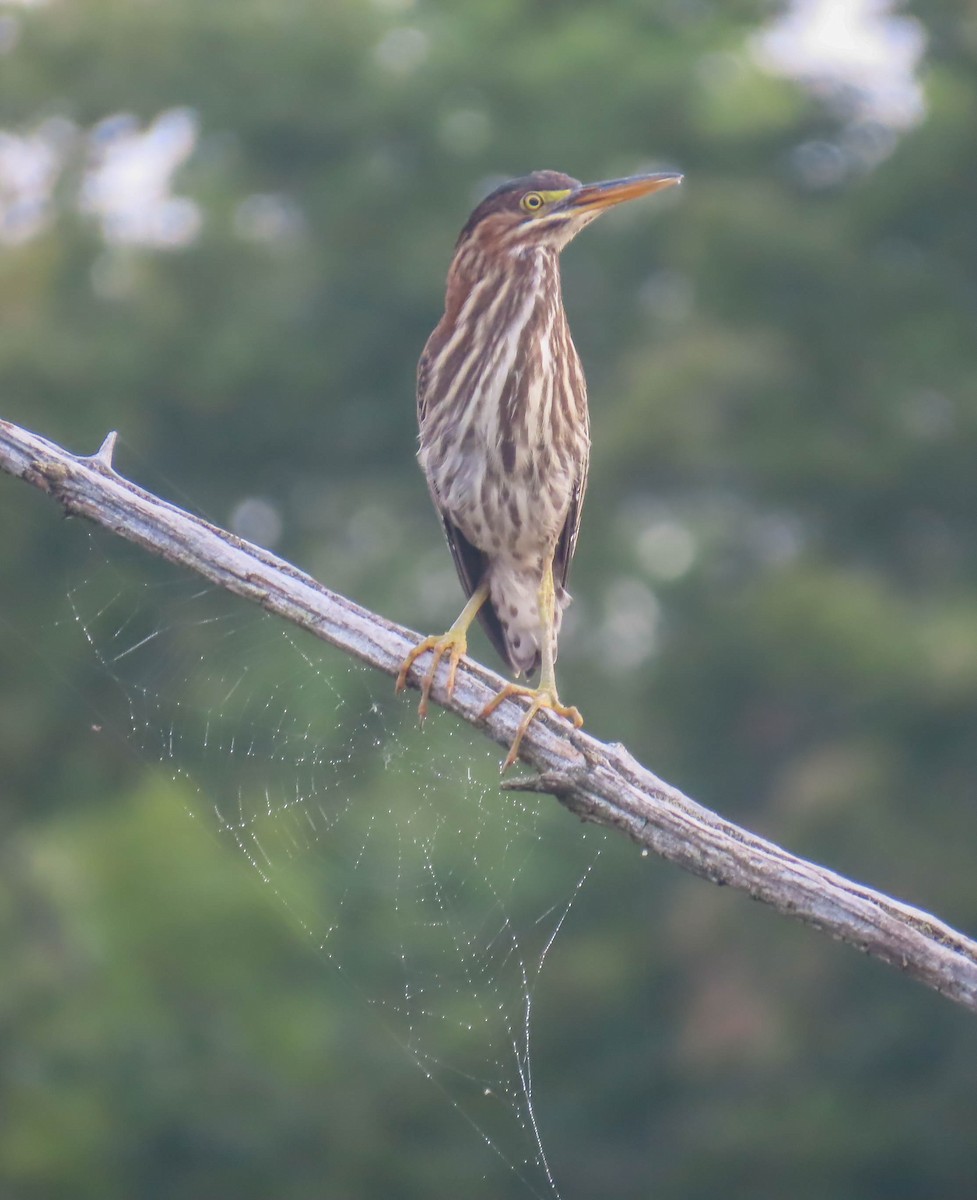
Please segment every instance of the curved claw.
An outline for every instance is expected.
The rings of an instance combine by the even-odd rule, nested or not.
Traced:
[[[563,705],[554,690],[546,687],[534,688],[511,683],[503,687],[482,710],[479,719],[484,721],[507,699],[514,696],[525,696],[531,699],[530,706],[520,722],[506,758],[501,767],[502,774],[517,761],[522,740],[534,717],[543,709],[548,709],[570,720],[576,729],[583,725],[583,719],[577,707]]]
[[[449,698],[453,693],[458,665],[467,648],[467,641],[464,633],[450,631],[440,636],[430,636],[425,638],[412,649],[403,662],[395,684],[395,692],[400,692],[405,688],[409,673],[415,662],[421,655],[429,650],[433,651],[431,663],[420,685],[421,697],[418,708],[419,716],[422,722],[427,716],[429,698],[438,667],[445,654],[449,654],[449,666],[446,690]]]

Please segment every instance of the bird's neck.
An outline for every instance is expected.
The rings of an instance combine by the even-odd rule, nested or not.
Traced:
[[[475,304],[489,304],[508,293],[514,302],[517,297],[524,302],[532,295],[542,303],[556,296],[562,298],[559,253],[549,246],[533,246],[485,253],[478,245],[471,245],[457,254],[448,275],[445,303],[445,322],[450,325],[455,323],[465,309],[470,309]]]

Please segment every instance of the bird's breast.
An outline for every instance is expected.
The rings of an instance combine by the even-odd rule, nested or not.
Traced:
[[[574,493],[586,471],[589,443],[585,381],[558,297],[540,310],[538,302],[524,321],[513,320],[505,331],[483,346],[477,369],[466,374],[459,363],[458,378],[443,381],[444,391],[429,402],[421,427],[419,459],[437,503],[470,542],[485,553],[532,564],[552,552],[562,530]]]

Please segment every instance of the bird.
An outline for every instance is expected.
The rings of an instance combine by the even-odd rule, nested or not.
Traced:
[[[418,458],[468,602],[445,634],[423,638],[402,661],[395,688],[402,691],[417,660],[430,650],[432,659],[421,682],[420,716],[423,721],[439,664],[448,656],[447,695],[453,694],[458,663],[467,650],[467,633],[476,616],[516,679],[540,671],[537,687],[507,683],[480,712],[483,721],[509,697],[526,697],[529,702],[501,768],[504,772],[517,760],[525,733],[540,710],[549,709],[581,727],[581,712],[560,702],[554,673],[562,614],[571,600],[566,586],[578,536],[587,482],[590,442],[586,381],[563,306],[559,255],[575,236],[609,207],[677,185],[683,177],[670,171],[586,184],[558,171],[540,170],[502,184],[476,206],[458,236],[447,277],[444,313],[425,344],[417,369]]]

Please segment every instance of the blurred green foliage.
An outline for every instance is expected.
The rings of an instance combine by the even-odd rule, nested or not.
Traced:
[[[561,659],[561,689],[599,736],[621,740],[662,775],[733,819],[969,929],[977,923],[977,392],[975,388],[977,27],[963,9],[934,0],[908,6],[927,34],[925,120],[897,136],[861,115],[854,96],[811,92],[761,71],[746,48],[775,5],[684,0],[550,3],[324,0],[93,1],[2,10],[0,124],[58,147],[62,167],[43,229],[0,247],[1,413],[84,453],[118,428],[123,471],[224,524],[257,496],[282,524],[278,549],[340,591],[426,632],[452,618],[460,598],[414,459],[413,363],[437,314],[453,240],[473,202],[495,178],[550,166],[588,180],[673,165],[688,176],[681,194],[605,218],[565,254],[566,305],[590,378],[595,458]],[[0,477],[0,791],[3,795],[0,888],[0,1193],[16,1197],[523,1196],[531,1193],[437,1090],[343,980],[386,971],[398,950],[370,897],[393,889],[400,841],[377,845],[371,870],[343,875],[375,813],[475,804],[463,781],[471,758],[486,853],[505,858],[508,833],[488,820],[495,786],[485,748],[437,715],[418,732],[411,707],[325,649],[305,647],[315,668],[283,667],[270,635],[251,678],[255,730],[293,703],[337,756],[332,781],[351,843],[303,860],[285,908],[203,820],[222,757],[203,763],[199,794],[118,736],[141,682],[93,664],[71,598],[93,586],[128,603],[147,582],[188,663],[180,679],[199,708],[242,652],[242,637],[210,640],[203,621],[166,608],[172,574],[80,529],[19,483]],[[973,1132],[977,1034],[971,1016],[848,950],[609,841],[533,991],[535,1111],[563,1197],[920,1197],[969,1195],[977,1170]],[[171,248],[126,244],[77,203],[91,161],[124,113],[142,130],[164,112],[191,122],[197,138],[173,188],[196,206],[200,232]],[[579,831],[554,806],[540,817],[541,861],[517,877],[511,905],[533,913],[580,875]],[[336,974],[325,932],[351,885],[359,889]],[[380,737],[343,751],[375,706]],[[457,875],[472,873],[472,845],[454,841]],[[410,766],[390,774],[375,751],[380,741]]]

